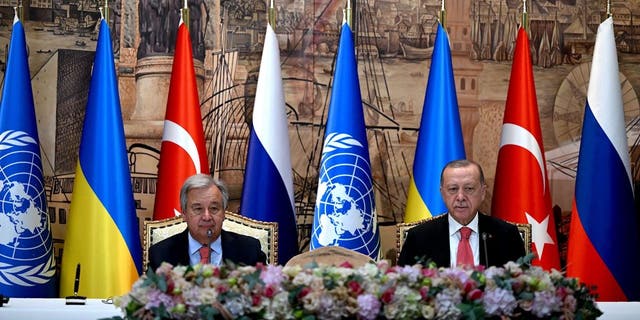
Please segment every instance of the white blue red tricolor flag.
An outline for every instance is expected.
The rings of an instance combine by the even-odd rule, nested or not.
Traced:
[[[319,173],[319,179],[310,248],[314,249],[327,246],[338,246],[353,250],[377,259],[379,252],[380,244],[368,145],[357,68],[352,31],[347,24],[343,23],[341,32],[327,121]]]
[[[22,23],[16,19],[13,25],[0,108],[0,200],[0,276],[0,294],[11,297],[52,297],[57,295],[52,239],[45,195],[43,175],[35,113],[28,62],[24,29]]]
[[[599,26],[595,44],[584,118],[576,179],[575,196],[572,210],[567,261],[567,276],[578,277],[581,282],[595,286],[599,301],[640,301],[640,246],[637,213],[635,206],[631,170],[618,69],[618,63],[612,18],[608,18]]]
[[[280,65],[280,56],[277,37],[269,23],[266,32],[252,118],[252,128],[250,137],[240,210],[241,214],[257,220],[277,222],[279,239],[278,246],[278,263],[283,265],[298,253],[298,242],[293,189],[293,177],[290,153],[290,146]]]

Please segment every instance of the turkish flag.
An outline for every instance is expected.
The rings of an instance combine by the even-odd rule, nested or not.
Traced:
[[[532,252],[536,254],[533,264],[538,265],[548,270],[552,268],[560,270],[560,263],[554,217],[551,206],[551,200],[537,103],[528,36],[524,29],[520,28],[518,35],[512,68],[506,104],[496,172],[492,204],[492,215],[511,222],[532,224]]]
[[[199,99],[193,63],[191,42],[188,30],[185,24],[181,24],[178,29],[176,43],[176,48],[173,62],[160,155],[156,195],[154,208],[153,219],[157,220],[176,216],[180,214],[180,209],[179,191],[184,181],[189,177],[198,173],[209,173],[209,166],[208,162],[200,109]]]

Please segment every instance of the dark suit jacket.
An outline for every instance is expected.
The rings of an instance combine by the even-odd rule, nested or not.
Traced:
[[[221,237],[223,255],[222,260],[224,263],[228,260],[237,264],[251,265],[255,265],[259,262],[266,263],[266,254],[261,249],[260,242],[256,239],[252,237],[222,230]],[[151,246],[149,250],[149,260],[148,267],[152,270],[156,270],[162,262],[167,262],[175,266],[180,265],[189,265],[190,261],[188,249],[188,229],[183,232],[179,233]]]
[[[445,214],[411,228],[408,232],[398,260],[398,265],[414,265],[421,257],[424,262],[430,260],[436,263],[438,267],[450,267],[450,255],[448,214]],[[479,213],[479,248],[480,264],[486,266],[500,266],[509,261],[514,261],[525,255],[525,248],[524,243],[516,226],[494,217]],[[486,234],[486,251],[484,246],[483,234]],[[489,258],[487,262],[485,256]]]

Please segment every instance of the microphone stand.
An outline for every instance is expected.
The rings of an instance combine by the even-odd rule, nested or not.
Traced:
[[[485,231],[484,233],[483,231],[482,236],[484,251],[485,263],[487,267],[489,266],[488,253],[487,239],[489,236]]]
[[[211,264],[212,258],[212,251],[211,247],[212,237],[212,231],[213,230],[209,229],[207,231],[207,246],[209,253],[209,262],[207,263]]]

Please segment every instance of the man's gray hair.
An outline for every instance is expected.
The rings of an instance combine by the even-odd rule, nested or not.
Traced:
[[[458,159],[460,160],[455,160],[451,161],[445,165],[441,172],[440,181],[440,186],[442,186],[443,182],[443,176],[445,169],[450,168],[462,168],[470,166],[474,166],[478,168],[479,174],[479,178],[481,185],[485,185],[486,184],[484,175],[483,170],[479,163],[476,162],[471,160],[463,159]]]
[[[222,195],[223,207],[226,211],[229,199],[229,194],[228,190],[226,186],[222,181],[215,178],[207,174],[196,174],[186,179],[181,188],[180,193],[180,199],[181,209],[184,214],[187,208],[187,196],[189,192],[193,189],[209,188],[212,186],[216,186],[220,191]]]

